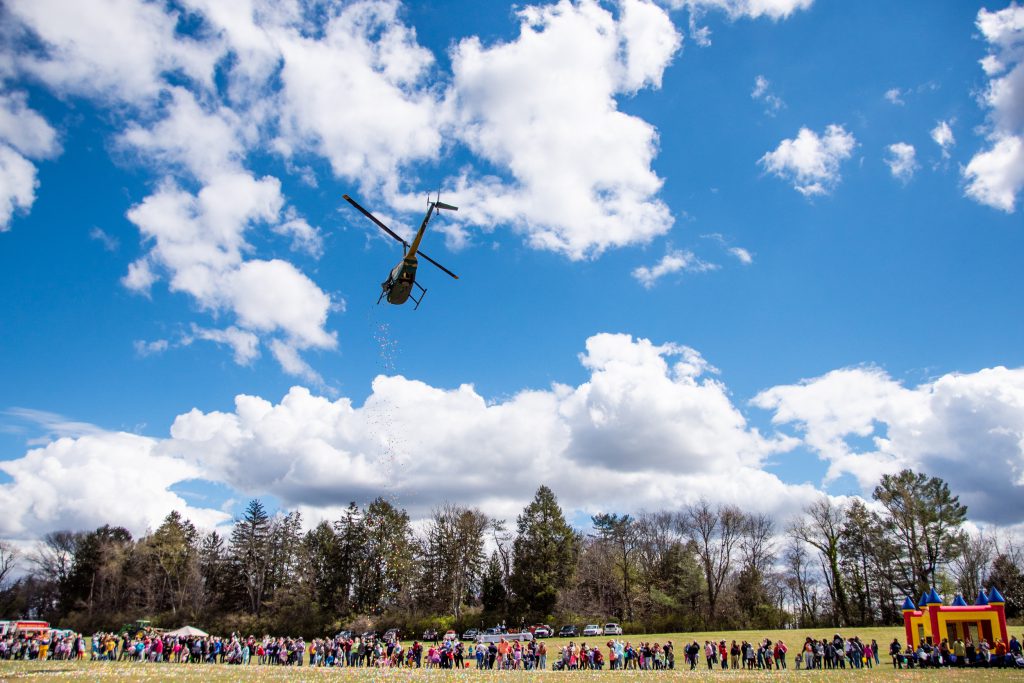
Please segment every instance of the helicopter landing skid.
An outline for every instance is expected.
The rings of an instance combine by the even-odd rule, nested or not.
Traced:
[[[415,302],[414,310],[417,310],[419,306],[426,294],[427,290],[418,283],[414,281],[413,284],[419,289],[421,293],[419,298],[417,299],[410,294],[410,298]]]

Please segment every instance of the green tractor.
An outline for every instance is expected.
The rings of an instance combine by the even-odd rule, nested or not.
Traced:
[[[131,638],[139,638],[154,631],[150,620],[139,619],[134,622],[123,625],[118,632],[118,636],[127,634]]]

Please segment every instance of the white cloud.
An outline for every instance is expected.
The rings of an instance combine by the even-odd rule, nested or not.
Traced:
[[[136,340],[132,343],[137,355],[143,357],[160,354],[166,351],[169,347],[169,342],[164,339],[152,340],[154,341]]]
[[[954,135],[949,121],[939,121],[930,133],[932,140],[941,148],[943,158],[949,158],[950,154],[950,150],[956,143]]]
[[[781,108],[785,107],[784,101],[779,97],[770,91],[770,81],[762,75],[758,75],[755,79],[755,84],[751,94],[752,99],[764,102],[765,106],[765,113],[774,116]]]
[[[415,30],[398,22],[399,3],[394,1],[371,2],[365,1],[346,4],[319,29],[315,38],[296,27],[275,26],[270,30],[282,57],[280,111],[282,133],[278,148],[288,153],[298,150],[314,151],[330,160],[334,174],[362,182],[367,188],[380,183],[392,184],[399,169],[410,162],[435,156],[441,148],[440,120],[444,113],[435,94],[425,87],[425,77],[435,61],[431,53],[416,42]]]
[[[753,261],[753,256],[747,249],[740,247],[729,247],[728,252],[738,259],[743,265],[750,265]]]
[[[118,250],[120,243],[118,239],[95,225],[89,232],[89,237],[99,242],[100,242],[105,250],[110,252],[114,252]]]
[[[192,332],[193,337],[186,338],[185,343],[191,343],[192,338],[210,341],[229,346],[233,351],[235,362],[240,365],[249,365],[260,356],[259,345],[259,339],[256,334],[233,326],[223,329],[208,329],[193,325]]]
[[[902,99],[903,93],[901,89],[893,87],[886,91],[884,95],[886,100],[895,105],[901,105],[905,104],[904,100]]]
[[[458,114],[455,132],[477,156],[508,173],[508,180],[466,171],[445,194],[462,208],[457,219],[487,228],[509,223],[525,234],[533,247],[558,251],[576,259],[598,254],[607,248],[646,242],[668,231],[673,222],[667,206],[655,197],[663,182],[651,169],[658,138],[652,125],[618,110],[614,97],[657,85],[682,41],[666,12],[643,0],[624,1],[619,19],[592,0],[572,4],[565,0],[553,5],[520,10],[520,33],[515,41],[485,47],[477,38],[464,39],[452,50],[453,92]]]
[[[366,501],[386,492],[417,518],[444,499],[485,506],[490,513],[513,518],[541,483],[552,485],[569,511],[671,509],[700,498],[741,504],[747,509],[788,515],[819,494],[811,485],[788,485],[763,469],[764,459],[797,443],[790,437],[766,438],[748,424],[708,362],[694,349],[674,344],[658,345],[626,335],[600,334],[588,339],[580,359],[590,377],[579,385],[524,390],[504,399],[487,400],[468,385],[446,389],[398,376],[375,378],[369,398],[359,407],[348,398],[328,399],[296,386],[277,404],[254,396],[239,395],[231,412],[193,410],[174,419],[169,438],[156,439],[104,432],[56,441],[1,466],[14,480],[0,486],[0,501],[9,504],[0,535],[36,535],[55,528],[86,528],[110,521],[139,531],[175,509],[206,525],[225,519],[219,510],[190,507],[168,487],[197,477],[225,484],[240,495],[274,495],[282,504],[321,514],[345,500]]]
[[[898,142],[887,146],[888,155],[885,159],[885,162],[889,167],[893,177],[906,183],[912,178],[918,166],[916,159],[916,151],[913,145],[902,142]]]
[[[248,249],[244,233],[256,224],[273,224],[279,219],[283,205],[279,181],[270,176],[258,180],[244,172],[217,176],[195,196],[172,185],[166,185],[128,212],[128,217],[152,244],[149,252],[134,264],[124,281],[129,288],[146,291],[157,276],[156,270],[168,273],[170,290],[188,293],[205,309],[213,312],[230,311],[235,315],[238,327],[251,333],[285,336],[283,342],[293,349],[336,347],[336,336],[325,329],[327,315],[332,306],[331,299],[291,263],[281,260],[244,259],[243,252]],[[251,339],[234,335],[234,339],[214,339],[228,342],[235,350],[235,359],[247,363],[253,358]],[[295,364],[284,365],[286,372]]]
[[[717,265],[705,262],[698,258],[692,251],[674,249],[668,251],[662,259],[652,266],[641,266],[634,269],[631,274],[646,288],[651,290],[658,280],[665,276],[673,273],[685,271],[690,272],[704,272],[717,269]]]
[[[1011,213],[1015,212],[1017,195],[1024,186],[1024,136],[1007,136],[996,140],[991,149],[975,154],[964,170],[964,176],[969,182],[966,191],[969,196],[981,203]]]
[[[1018,523],[1024,512],[1024,369],[991,368],[968,374],[950,374],[909,389],[878,368],[841,369],[795,385],[775,387],[759,394],[753,404],[774,411],[773,424],[793,424],[808,445],[829,463],[828,477],[832,480],[844,474],[853,475],[868,493],[881,475],[907,467],[943,478],[971,509],[971,519],[999,524]]]
[[[977,25],[989,45],[989,54],[981,63],[990,80],[981,102],[988,108],[989,130],[987,136],[991,144],[988,148],[975,154],[962,172],[966,184],[965,191],[968,196],[980,203],[1011,213],[1015,211],[1017,196],[1024,187],[1024,7],[1015,3],[994,13],[982,8],[977,15]]]
[[[8,230],[15,211],[28,212],[35,200],[35,191],[38,186],[37,169],[29,159],[41,159],[50,158],[59,154],[60,150],[56,132],[43,117],[28,107],[24,93],[0,93],[0,232]]]
[[[199,525],[209,528],[230,518],[228,514],[215,510],[192,507],[182,498],[168,489],[174,484],[201,476],[200,471],[182,459],[156,453],[157,440],[124,433],[102,432],[73,438],[65,437],[30,451],[21,458],[0,462],[0,468],[12,481],[0,485],[0,503],[7,512],[0,521],[0,536],[7,538],[36,538],[51,530],[64,529],[91,529],[107,523],[124,525],[136,535],[156,526],[171,510],[177,510]]]
[[[69,3],[62,0],[12,0],[5,5],[12,16],[35,33],[42,43],[42,50],[22,50],[18,57],[18,65],[62,93],[81,94],[137,104],[148,102],[157,96],[164,87],[163,74],[172,73],[181,74],[200,84],[211,85],[214,65],[221,50],[217,43],[209,44],[178,34],[176,27],[180,16],[174,12],[165,12],[162,5],[141,0],[85,0]]]
[[[810,8],[815,0],[665,0],[668,5],[675,8],[687,7],[697,10],[707,10],[711,9],[725,11],[731,19],[743,18],[757,18],[766,17],[774,20],[778,20],[786,18],[796,11]]]
[[[174,419],[169,438],[153,439],[92,429],[73,433],[0,466],[13,480],[0,486],[0,502],[13,511],[0,525],[4,536],[35,535],[60,527],[80,528],[111,521],[142,529],[175,508],[206,524],[225,519],[219,511],[190,508],[168,487],[196,477],[222,483],[242,495],[274,495],[283,505],[324,512],[341,501],[370,499],[385,491],[418,518],[444,499],[485,506],[497,515],[514,516],[541,482],[552,485],[569,511],[675,508],[703,496],[712,501],[738,503],[746,509],[788,516],[821,492],[810,484],[788,484],[765,470],[766,462],[802,442],[829,464],[826,483],[849,473],[868,495],[880,475],[906,467],[943,477],[970,507],[972,520],[997,524],[1017,523],[1024,509],[1024,369],[995,368],[968,374],[950,374],[910,389],[874,367],[843,368],[811,380],[766,389],[751,404],[772,412],[772,423],[781,430],[792,424],[800,440],[779,432],[768,436],[751,427],[715,370],[695,349],[671,343],[661,345],[620,334],[599,334],[588,339],[580,360],[589,376],[578,385],[523,390],[507,398],[488,400],[469,385],[443,389],[399,376],[378,376],[362,406],[345,397],[332,400],[295,386],[278,402],[239,394],[231,412],[193,410]]]
[[[0,233],[9,229],[11,219],[16,211],[28,212],[35,200],[35,190],[38,185],[35,166],[12,148],[4,144],[0,144]]]
[[[805,127],[801,128],[795,139],[784,139],[775,150],[765,154],[759,161],[765,169],[779,177],[792,182],[795,190],[806,196],[828,194],[840,180],[839,164],[851,156],[857,143],[853,135],[840,125],[830,124],[821,136]]]
[[[164,116],[148,126],[135,122],[129,124],[118,140],[121,146],[142,155],[145,161],[158,167],[164,165],[185,170],[192,176],[206,182],[221,174],[239,172],[245,151],[243,125],[237,114],[227,107],[219,107],[211,112],[204,111],[193,93],[181,87],[171,87],[169,102],[163,109]]]

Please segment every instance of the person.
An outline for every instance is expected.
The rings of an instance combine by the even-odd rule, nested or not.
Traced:
[[[890,645],[890,652],[893,662],[893,668],[903,669],[902,647],[898,639],[895,637]]]

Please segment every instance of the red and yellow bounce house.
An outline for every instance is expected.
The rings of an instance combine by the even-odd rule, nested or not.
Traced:
[[[1005,610],[1005,600],[997,588],[993,587],[986,593],[984,589],[980,591],[974,605],[968,605],[961,595],[957,595],[951,605],[944,605],[941,597],[934,588],[922,595],[917,607],[908,596],[902,606],[907,642],[916,649],[921,643],[938,644],[945,637],[951,642],[960,639],[977,644],[983,639],[993,644],[999,639],[1007,643],[1009,639]]]

